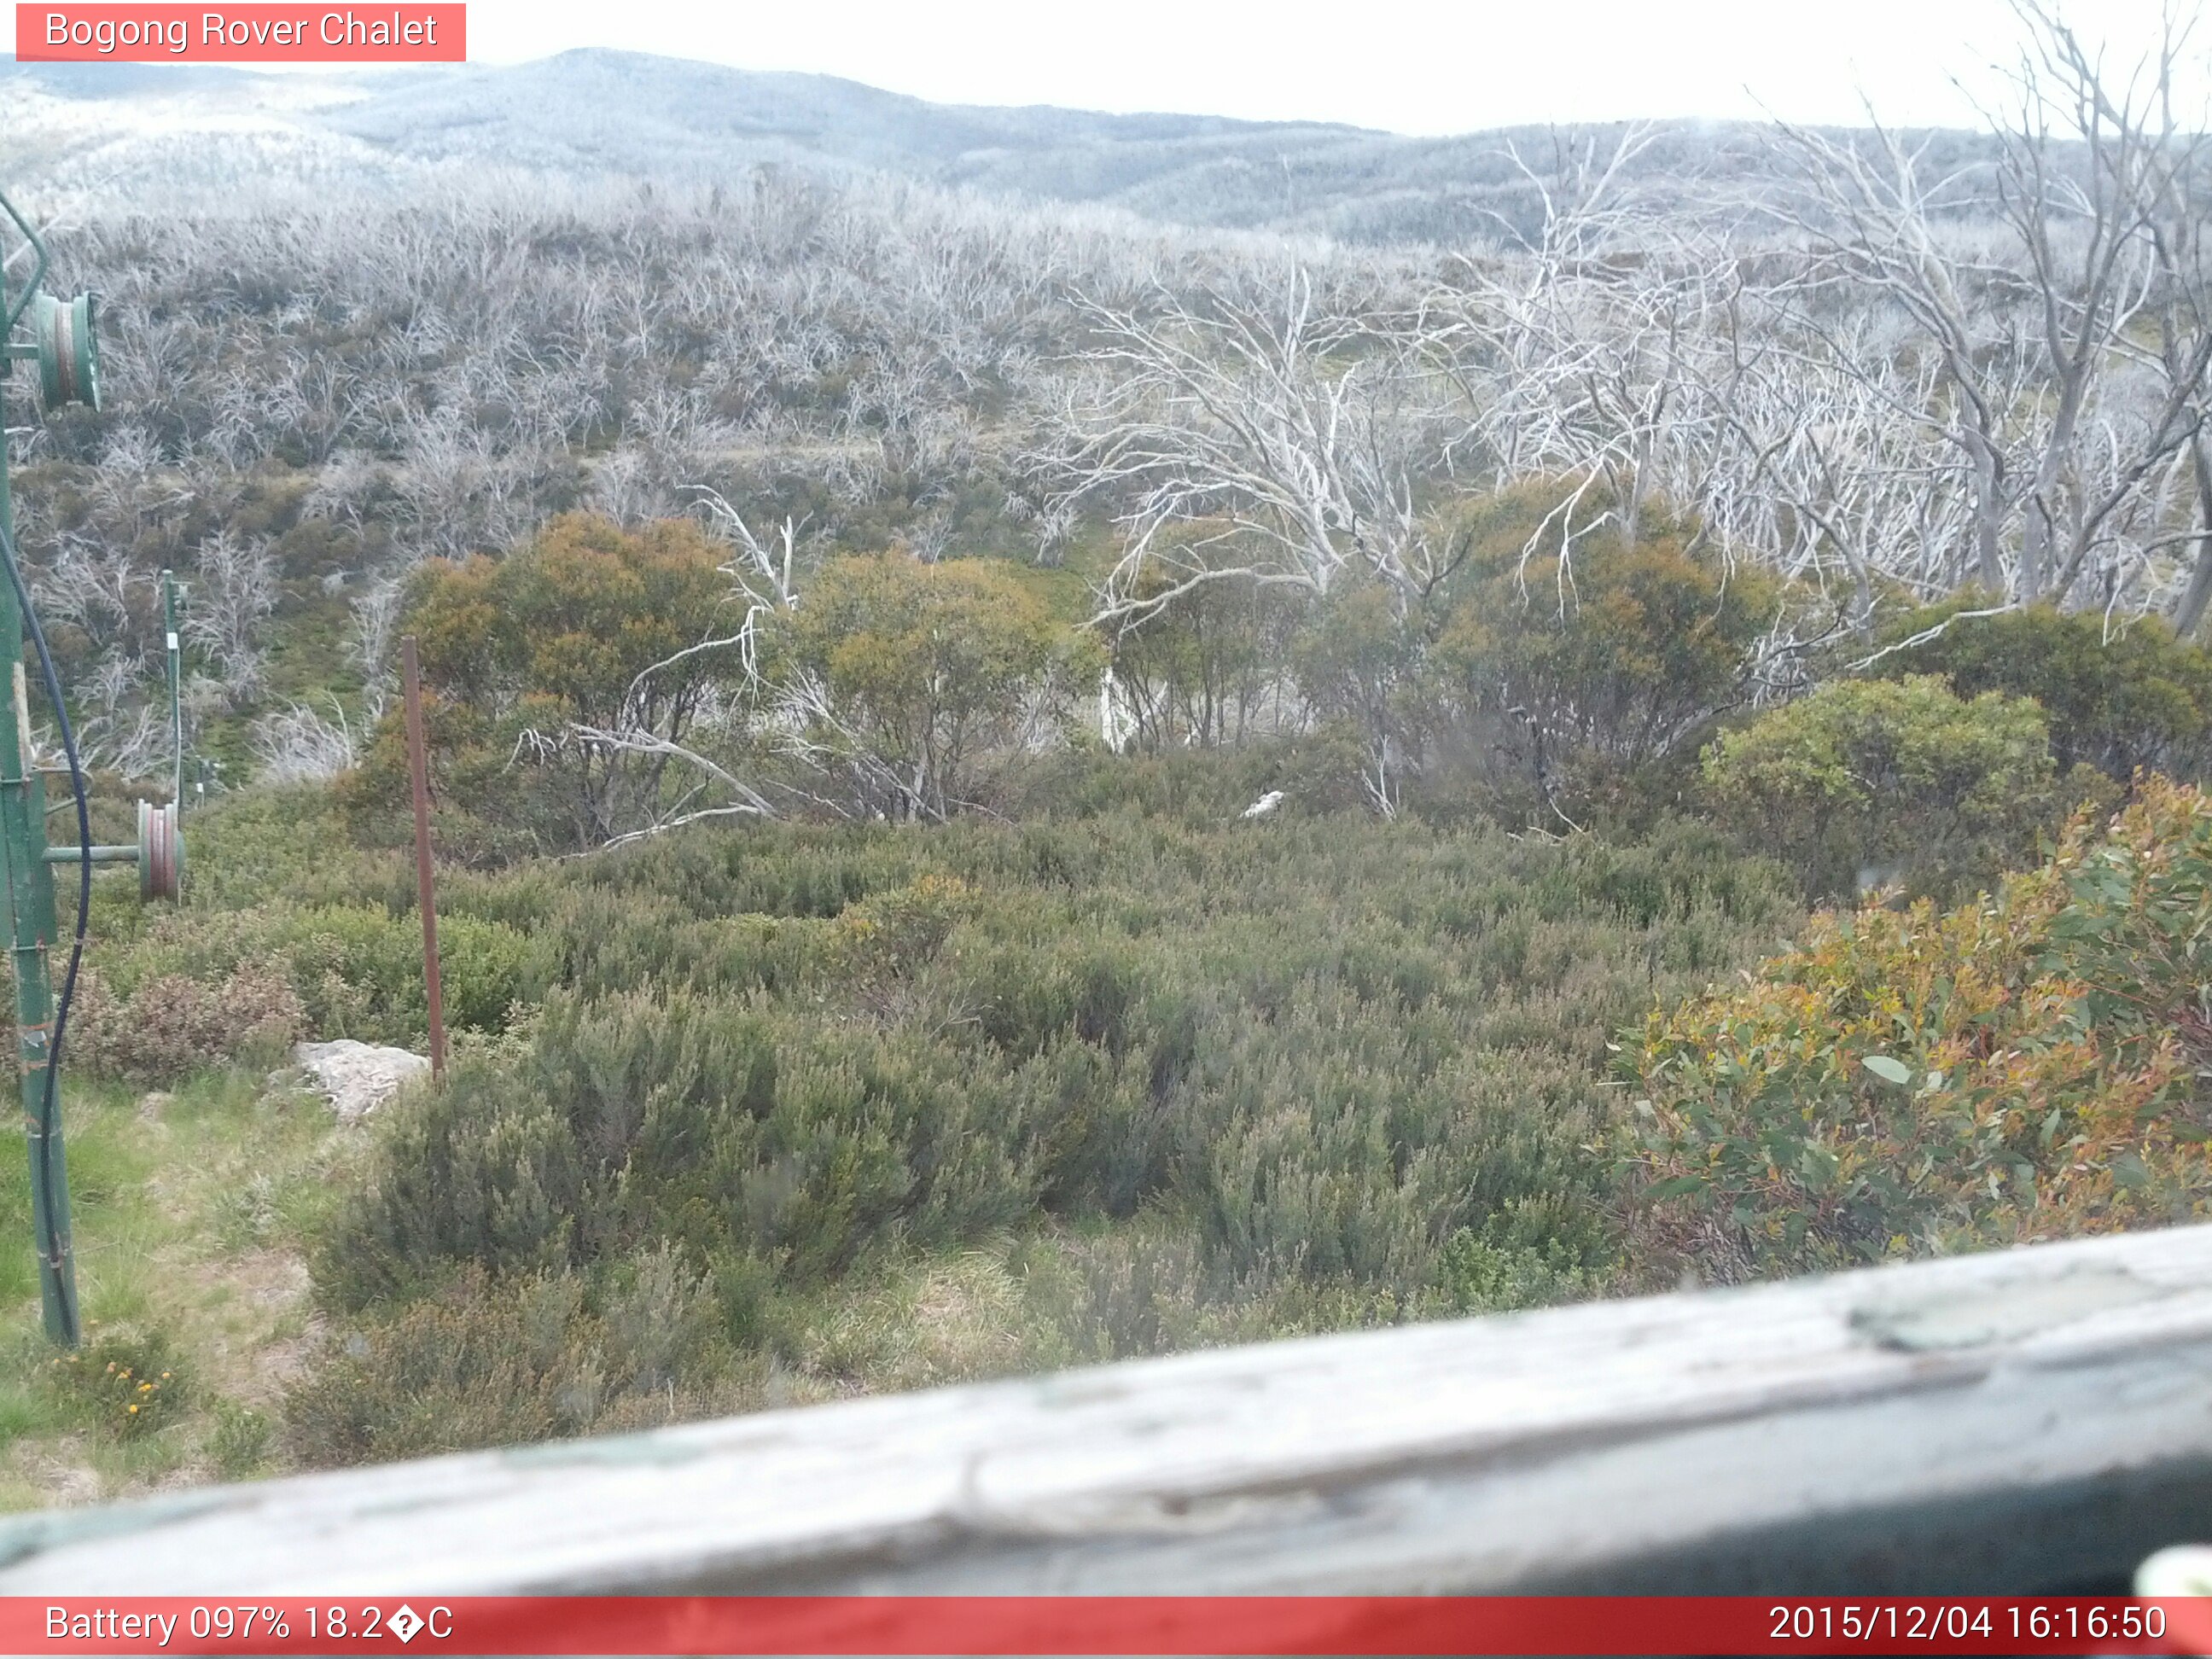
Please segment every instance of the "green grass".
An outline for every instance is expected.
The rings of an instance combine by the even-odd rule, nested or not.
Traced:
[[[228,1071],[200,1077],[163,1100],[111,1086],[73,1086],[65,1091],[64,1119],[81,1303],[89,1357],[160,1352],[173,1372],[174,1411],[142,1433],[55,1376],[58,1355],[44,1336],[31,1236],[28,1170],[21,1129],[10,1128],[0,1146],[0,1508],[16,1509],[109,1498],[207,1479],[248,1477],[269,1467],[282,1395],[305,1355],[313,1314],[302,1243],[332,1206],[362,1139],[360,1132],[340,1130],[313,1097],[264,1090],[259,1076]]]

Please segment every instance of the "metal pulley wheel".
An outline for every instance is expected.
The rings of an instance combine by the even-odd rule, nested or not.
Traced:
[[[42,292],[33,301],[33,324],[37,343],[42,401],[50,412],[75,403],[99,410],[100,400],[96,331],[97,299],[88,292],[64,301]]]
[[[175,802],[158,806],[142,799],[137,805],[137,855],[142,901],[179,899],[185,855]]]

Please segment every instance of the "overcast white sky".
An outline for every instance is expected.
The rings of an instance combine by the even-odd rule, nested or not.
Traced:
[[[2003,0],[471,0],[471,57],[482,62],[514,63],[582,46],[619,47],[761,69],[827,72],[938,100],[1334,120],[1412,133],[1450,133],[1510,124],[1656,116],[1753,117],[1764,110],[1803,122],[1855,123],[1863,118],[1862,92],[1894,125],[1967,125],[1976,118],[1955,81],[1985,88],[2019,35]],[[2197,0],[2060,0],[2066,16],[2132,64],[2154,37],[2162,3],[2190,17]],[[12,36],[12,7],[3,7],[0,29]],[[2212,47],[2212,23],[2196,43]]]
[[[1887,119],[1905,125],[1969,123],[1974,116],[1951,77],[1986,83],[1990,65],[2009,55],[2017,29],[2004,0],[793,0],[728,5],[640,0],[475,0],[469,8],[472,58],[514,62],[581,45],[621,46],[757,68],[823,71],[939,100],[1327,119],[1414,133],[1449,133],[1508,124],[1651,116],[1742,116],[1767,110],[1802,121],[1856,122],[1863,88]],[[2131,62],[2154,36],[2161,0],[2076,0],[2065,13],[2084,32],[2104,31]],[[2187,16],[2192,0],[2166,0]]]

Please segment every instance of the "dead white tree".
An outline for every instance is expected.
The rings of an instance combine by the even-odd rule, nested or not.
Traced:
[[[249,731],[249,745],[256,759],[256,775],[264,781],[278,784],[325,781],[354,767],[359,756],[356,738],[341,705],[331,697],[328,719],[307,705],[297,703],[258,716]]]
[[[1209,289],[1196,302],[1162,290],[1147,313],[1086,301],[1082,312],[1097,341],[1072,367],[1055,417],[1060,447],[1031,457],[1054,479],[1045,513],[1049,520],[1103,501],[1117,515],[1123,551],[1099,592],[1094,622],[1110,628],[1143,619],[1211,581],[1291,586],[1322,597],[1351,568],[1380,580],[1407,605],[1431,589],[1449,568],[1450,554],[1423,499],[1449,471],[1449,386],[1370,319],[1318,301],[1311,273],[1299,267],[1271,295],[1246,299]]]
[[[1700,487],[1690,498],[1718,539],[1833,596],[1844,620],[1862,633],[1870,627],[1881,591],[1894,584],[1922,599],[1937,599],[1961,585],[1958,551],[1971,542],[1971,489],[1960,457],[1926,415],[1938,403],[1937,369],[1925,356],[1901,349],[1893,320],[1857,311],[1814,331],[1790,326],[1787,314],[1796,296],[1788,289],[1739,293],[1726,319],[1729,370],[1716,386],[1716,423]]]
[[[611,773],[625,767],[637,774],[625,794],[625,823],[603,822],[597,846],[628,845],[700,821],[732,817],[774,817],[777,811],[763,792],[708,752],[713,737],[740,737],[779,694],[766,672],[763,634],[776,616],[795,610],[799,600],[795,566],[799,525],[787,518],[771,543],[757,537],[739,511],[720,492],[701,485],[689,487],[708,521],[732,548],[732,556],[721,568],[732,580],[737,623],[645,667],[632,679],[613,726],[572,723],[562,732],[526,732],[517,753],[576,752],[593,758]],[[737,684],[728,691],[677,669],[717,653],[733,657],[740,668]],[[663,695],[666,682],[681,677],[688,689],[680,696]],[[669,786],[672,771],[690,781]]]
[[[1463,382],[1473,416],[1462,451],[1502,483],[1536,478],[1557,484],[1560,498],[1528,544],[1563,548],[1560,604],[1571,602],[1571,555],[1579,538],[1609,523],[1632,541],[1651,499],[1691,512],[1705,539],[1834,591],[1839,613],[1863,629],[1881,595],[1900,590],[1926,600],[1973,586],[2008,605],[2041,600],[2168,612],[2185,631],[2212,601],[2212,452],[2205,416],[2212,339],[2206,320],[2204,120],[2178,101],[2187,28],[2171,25],[2134,70],[2116,76],[2038,0],[2019,0],[2027,40],[1994,143],[1948,171],[1930,166],[1933,149],[1881,127],[1848,137],[1778,125],[1771,150],[1786,183],[1710,188],[1695,211],[1639,198],[1633,177],[1650,130],[1567,143],[1540,169],[1514,155],[1535,211],[1498,221],[1537,228],[1469,256],[1428,295],[1407,331],[1436,363]]]
[[[2187,29],[2171,23],[2142,62],[2117,76],[2039,0],[2015,0],[2027,37],[1992,165],[1930,176],[1924,152],[1882,126],[1857,139],[1780,125],[1778,146],[1796,167],[1797,191],[1776,211],[1803,240],[1823,276],[1793,320],[1809,340],[1832,337],[1826,318],[1855,302],[1893,308],[1909,327],[1902,349],[1923,366],[1928,394],[1899,417],[1924,426],[1953,450],[1966,491],[1967,526],[1956,574],[2009,603],[2112,601],[2133,584],[2140,607],[2161,599],[2192,626],[2212,586],[2195,574],[2207,551],[2202,522],[2178,538],[2147,508],[2176,460],[2201,441],[2212,351],[2200,259],[2204,124],[2177,103]],[[1832,362],[1871,383],[1893,373],[1881,359],[1844,350]],[[2158,560],[2179,549],[2190,574],[2176,592]]]
[[[763,674],[761,646],[764,624],[775,615],[795,611],[799,604],[796,555],[800,525],[787,516],[774,534],[772,544],[757,536],[740,513],[719,491],[702,486],[690,486],[696,500],[706,513],[709,523],[732,548],[732,557],[721,568],[731,577],[744,613],[738,629],[721,643],[738,646],[748,680],[759,684]]]
[[[374,580],[350,604],[352,627],[348,643],[348,655],[362,677],[364,708],[371,722],[381,717],[390,694],[392,653],[398,641],[406,594],[404,578],[387,575]]]
[[[264,655],[263,635],[265,623],[276,606],[279,592],[274,550],[266,539],[242,540],[226,529],[204,540],[198,552],[198,579],[185,620],[185,634],[218,670],[224,693],[234,708],[249,702],[260,688]]]
[[[638,795],[653,805],[641,823],[607,839],[605,846],[632,842],[707,818],[778,816],[770,791],[838,812],[848,810],[833,797],[778,778],[756,786],[708,752],[709,742],[674,729],[666,702],[654,697],[655,683],[678,665],[705,653],[734,653],[741,669],[736,685],[698,709],[695,726],[709,738],[760,740],[765,749],[817,775],[841,773],[866,795],[896,799],[915,817],[944,818],[949,804],[930,790],[928,775],[911,776],[842,709],[823,679],[798,661],[770,653],[769,635],[778,620],[797,612],[802,602],[798,562],[799,522],[788,518],[767,538],[757,534],[741,512],[716,489],[691,486],[696,502],[733,553],[723,569],[732,583],[732,605],[742,611],[735,625],[647,667],[635,678],[615,728],[574,725],[557,739],[540,738],[538,743],[577,744],[605,757],[641,760],[654,787]],[[659,785],[672,768],[693,778],[671,799]]]
[[[1506,246],[1461,257],[1450,278],[1431,289],[1407,326],[1409,339],[1462,384],[1471,418],[1459,441],[1499,485],[1542,479],[1558,484],[1560,498],[1530,538],[1527,553],[1547,544],[1562,549],[1560,603],[1566,604],[1576,543],[1609,525],[1625,545],[1635,545],[1655,496],[1684,505],[1713,433],[1714,314],[1729,293],[1736,250],[1723,234],[1648,210],[1630,185],[1635,163],[1659,135],[1650,124],[1625,127],[1606,149],[1594,134],[1560,141],[1550,168],[1540,171],[1513,145],[1505,150],[1537,206],[1534,234],[1521,236],[1501,214]]]
[[[115,702],[105,712],[91,712],[78,723],[77,734],[80,756],[85,765],[132,779],[149,778],[167,773],[172,757],[172,737],[167,711],[143,700],[129,706]],[[48,754],[59,754],[58,737],[49,743],[41,733],[39,746]]]

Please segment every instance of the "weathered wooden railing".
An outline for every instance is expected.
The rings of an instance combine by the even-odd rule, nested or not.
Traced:
[[[2117,1590],[2154,1547],[2212,1533],[2212,1228],[2193,1227],[1802,1281],[1220,1351],[1014,1382],[751,1416],[632,1437],[473,1455],[18,1517],[0,1524],[0,1592],[478,1592],[572,1590],[1175,1592],[1577,1590],[1873,1592]]]

